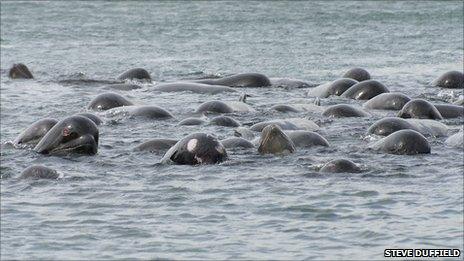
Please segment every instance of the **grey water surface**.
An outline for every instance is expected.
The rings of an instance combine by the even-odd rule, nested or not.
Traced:
[[[296,78],[314,84],[335,80],[351,67],[361,66],[390,89],[434,102],[452,102],[462,95],[462,90],[443,90],[429,85],[430,81],[449,70],[463,70],[463,1],[403,1],[239,2],[119,2],[1,1],[1,259],[125,259],[129,258],[208,259],[382,259],[384,248],[463,248],[463,149],[450,147],[444,143],[445,137],[429,137],[432,154],[410,156],[379,153],[368,149],[368,145],[379,138],[366,135],[367,128],[378,119],[397,112],[371,111],[372,117],[363,118],[327,119],[318,112],[284,113],[268,110],[274,104],[313,103],[306,95],[309,89],[251,88],[239,90],[252,95],[247,101],[257,112],[230,115],[246,126],[264,120],[307,116],[322,126],[318,132],[329,141],[330,146],[301,149],[289,156],[261,156],[254,150],[229,150],[230,160],[218,165],[184,166],[158,164],[163,154],[133,151],[134,146],[153,138],[181,138],[193,132],[213,133],[221,139],[233,136],[233,129],[217,126],[176,126],[178,121],[190,116],[198,105],[209,100],[237,101],[239,93],[204,94],[155,92],[154,85],[160,82],[256,71],[272,77]],[[16,148],[10,143],[24,129],[36,120],[47,117],[60,119],[84,110],[93,97],[106,91],[101,84],[80,82],[62,83],[66,79],[113,79],[125,70],[141,66],[149,71],[155,82],[132,91],[116,91],[137,104],[162,106],[174,115],[176,119],[160,121],[127,118],[98,113],[105,122],[100,128],[100,143],[97,156],[40,156],[29,148]],[[359,164],[364,172],[356,174],[320,174],[317,169],[333,158],[347,158]],[[57,180],[19,180],[20,172],[35,163],[57,169],[64,177]],[[12,80],[7,77],[8,67],[17,62],[25,63],[36,77],[32,80]],[[323,106],[339,103],[362,105],[362,101],[328,98],[321,101]],[[454,134],[463,124],[463,118],[443,121]]]

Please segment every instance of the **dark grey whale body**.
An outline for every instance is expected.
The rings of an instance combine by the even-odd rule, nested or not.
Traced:
[[[124,72],[117,77],[117,79],[122,81],[125,80],[140,80],[151,81],[151,77],[147,70],[146,70],[142,68],[132,68],[134,69],[130,69]]]
[[[33,79],[33,75],[32,74],[29,70],[27,66],[21,63],[17,63],[19,64],[13,64],[11,68],[10,67],[8,76],[12,79]]]
[[[227,153],[224,147],[214,136],[203,133],[194,133],[185,137],[178,142],[166,152],[161,161],[163,163],[174,163],[184,165],[211,164],[221,163],[227,159],[228,157]]]
[[[368,129],[367,133],[375,134],[377,135],[386,136],[390,134],[399,130],[405,129],[409,129],[417,131],[424,135],[438,137],[443,136],[447,136],[448,132],[448,127],[442,123],[434,120],[426,119],[405,119],[397,117],[385,117],[372,124]]]
[[[292,106],[291,105],[279,104],[280,105],[275,105],[271,107],[271,110],[275,110],[281,112],[299,112],[299,110]]]
[[[178,140],[157,138],[158,139],[153,139],[142,143],[134,148],[135,151],[143,151],[156,152],[160,152],[164,153],[178,142],[176,141]]]
[[[224,102],[220,101],[208,101],[203,103],[196,109],[196,111],[194,112],[199,113],[203,112],[216,113],[230,113],[234,112],[234,109],[230,106]]]
[[[175,117],[168,111],[158,106],[150,105],[144,105],[142,106],[128,106],[128,112],[131,117],[143,117],[151,119],[167,119]]]
[[[78,115],[86,117],[93,121],[97,126],[102,124],[103,122],[98,116],[91,113],[78,113],[75,115]]]
[[[197,80],[192,82],[214,85],[220,85],[232,87],[266,87],[271,86],[271,82],[269,78],[263,74],[255,73],[244,73],[240,74],[236,74],[231,76],[221,78],[207,79]]]
[[[35,122],[18,135],[18,137],[12,142],[17,145],[29,143],[30,144],[35,144],[39,142],[46,134],[50,129],[58,123],[58,120],[51,118],[45,118]]]
[[[320,172],[329,173],[357,173],[361,172],[361,169],[356,164],[349,160],[345,159],[335,159],[326,163],[320,170]]]
[[[258,152],[261,154],[287,154],[296,152],[295,146],[293,142],[282,130],[277,124],[271,124],[267,126],[262,130],[261,137],[259,143]]]
[[[241,148],[254,148],[255,146],[249,141],[243,138],[237,137],[232,137],[222,140],[221,141],[221,142],[224,146],[226,149]]]
[[[399,110],[403,108],[405,104],[411,100],[409,97],[401,93],[382,93],[372,98],[362,105],[366,108],[372,109],[391,110]]]
[[[360,82],[356,80],[348,78],[341,78],[332,82],[328,88],[327,91],[329,95],[333,95],[340,96],[347,90],[354,85]]]
[[[88,118],[78,115],[74,115],[60,121],[53,126],[34,148],[35,151],[42,154],[67,154],[72,153],[93,155],[97,153],[99,134],[96,124]]]
[[[276,124],[277,125],[283,130],[302,130],[313,131],[319,129],[319,127],[317,124],[310,120],[301,118],[288,118],[286,119],[282,119],[270,120],[256,123],[250,127],[250,130],[260,132],[267,126],[272,124]]]
[[[202,119],[198,118],[195,118],[191,117],[192,118],[188,118],[184,119],[178,123],[179,126],[183,126],[182,125],[186,126],[201,125],[206,123],[206,121]]]
[[[58,179],[60,176],[56,170],[44,166],[38,165],[34,165],[25,169],[21,174],[19,178],[22,179]]]
[[[118,94],[114,93],[103,93],[94,98],[88,105],[87,107],[88,109],[97,110],[108,110],[116,107],[127,106],[133,105],[133,103],[128,100],[124,97]]]
[[[368,71],[362,68],[356,67],[347,71],[342,77],[345,78],[350,78],[355,80],[359,82],[372,79]]]
[[[215,94],[223,92],[237,92],[237,90],[233,88],[225,86],[219,85],[213,85],[191,82],[174,82],[170,83],[165,83],[155,86],[154,90],[165,92],[180,92],[187,91],[195,93],[202,93]]]
[[[141,86],[136,84],[122,83],[114,83],[116,84],[112,84],[104,86],[103,89],[111,89],[125,91],[133,90],[137,89],[141,89],[143,87]]]
[[[415,99],[406,103],[403,107],[398,113],[397,116],[403,118],[408,118],[429,119],[442,120],[443,118],[439,111],[434,105],[427,101],[422,99]]]
[[[410,129],[418,131],[418,130],[415,126],[404,119],[396,117],[386,117],[376,122],[370,126],[367,132],[370,133],[383,136],[386,136],[390,134],[399,130],[406,129]]]
[[[387,93],[390,91],[383,84],[375,80],[365,80],[353,85],[348,89],[341,95],[342,97],[354,99],[359,100],[368,100],[382,93]]]
[[[320,97],[321,98],[326,98],[332,95],[339,96],[340,96],[347,90],[354,85],[358,83],[359,82],[355,80],[350,78],[341,78],[332,82],[320,85],[308,91],[308,96]]]
[[[285,133],[292,141],[296,147],[304,147],[323,146],[328,147],[329,145],[328,141],[322,136],[316,132],[308,131],[296,130],[298,131],[286,131]]]
[[[451,104],[436,104],[434,105],[440,113],[443,118],[453,118],[464,117],[464,106],[462,106]]]
[[[238,121],[231,117],[225,116],[217,116],[210,120],[210,124],[215,125],[227,127],[238,127],[241,125]]]
[[[428,141],[423,135],[418,132],[414,130],[409,129],[405,129],[394,132],[391,134],[374,143],[371,147],[376,150],[380,150],[390,154],[404,154],[408,155],[421,154],[425,154],[430,153],[431,149],[430,145]]]
[[[323,116],[328,117],[338,117],[336,118],[345,117],[365,117],[369,116],[369,114],[361,110],[346,104],[339,104],[328,107],[322,114]]]
[[[449,88],[460,89],[464,88],[464,75],[462,72],[456,71],[450,71],[445,73],[430,83],[434,86],[445,88]]]

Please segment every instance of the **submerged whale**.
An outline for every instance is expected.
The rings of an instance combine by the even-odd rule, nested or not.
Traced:
[[[349,160],[345,159],[335,159],[328,162],[319,170],[320,172],[329,173],[357,173],[361,172],[361,171],[360,167],[353,162]]]
[[[200,93],[217,94],[223,92],[237,92],[237,90],[233,88],[225,86],[219,85],[212,85],[200,83],[186,82],[174,82],[172,83],[165,83],[155,86],[154,90],[165,92],[182,92],[187,91],[195,93]]]

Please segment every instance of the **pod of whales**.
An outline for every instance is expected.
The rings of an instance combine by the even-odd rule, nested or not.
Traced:
[[[349,98],[359,100],[368,100],[382,93],[388,93],[389,91],[383,84],[375,80],[366,80],[355,84],[345,91],[341,96],[347,98]]]
[[[431,149],[430,145],[428,141],[423,135],[418,132],[414,130],[408,129],[405,129],[394,132],[371,145],[371,148],[375,150],[380,150],[387,153],[392,154],[403,154],[407,155],[422,154],[426,154],[430,153]]]
[[[216,138],[211,135],[202,133],[193,133],[183,138],[168,150],[161,160],[162,163],[174,163],[184,165],[213,164],[220,163],[226,160],[228,157],[227,153],[224,147]]]
[[[329,146],[329,142],[321,135],[313,131],[320,128],[315,122],[304,118],[290,118],[261,121],[249,127],[241,127],[240,122],[231,117],[222,115],[207,119],[204,113],[219,113],[256,112],[245,100],[249,95],[243,93],[239,101],[224,101],[216,100],[203,102],[194,113],[203,114],[203,118],[186,118],[177,125],[198,125],[207,124],[237,128],[235,134],[242,137],[229,137],[220,141],[214,136],[202,133],[193,133],[180,140],[161,138],[149,140],[135,147],[133,151],[146,151],[165,154],[160,162],[191,165],[220,163],[228,159],[226,149],[244,148],[249,149],[256,148],[260,154],[287,154],[295,152],[296,148],[310,148],[314,146]],[[363,109],[400,110],[397,117],[387,117],[379,120],[370,126],[367,133],[385,136],[368,147],[393,154],[415,154],[430,153],[430,144],[424,135],[430,138],[448,135],[448,127],[435,119],[464,117],[464,107],[451,104],[433,104],[421,99],[412,99],[401,93],[392,93],[380,82],[372,80],[368,72],[360,68],[353,68],[340,78],[309,90],[308,95],[315,97],[318,102],[322,101],[326,104],[334,104],[330,101],[319,99],[335,96],[360,100],[368,100],[363,105]],[[70,153],[93,155],[98,151],[99,132],[97,126],[103,123],[97,115],[86,112],[76,114],[59,121],[52,118],[46,118],[35,122],[16,137],[13,145],[26,144],[35,145],[34,150],[42,154],[61,155]],[[264,87],[307,88],[313,86],[303,81],[283,78],[269,78],[265,75],[253,73],[244,73],[221,78],[157,84],[153,89],[167,92],[184,91],[213,94],[225,92],[237,92],[236,87]],[[168,119],[174,117],[170,112],[160,107],[148,105],[137,106],[117,93],[103,93],[94,98],[88,105],[88,109],[101,111],[106,109],[105,115],[120,115],[153,119]],[[267,107],[259,103],[259,96],[256,105],[262,111],[271,110],[296,113],[307,112],[321,114],[326,117],[364,117],[371,116],[368,112],[346,104],[338,104],[327,107],[317,106],[304,100],[297,103],[290,103],[283,99],[280,104]],[[131,90],[143,88],[140,85],[122,82],[126,80],[136,80],[151,81],[150,73],[141,68],[135,68],[125,72],[118,77],[119,82],[87,80],[108,84],[103,89]],[[361,172],[359,166],[349,160],[341,159],[334,159],[324,165],[319,172]],[[433,85],[445,88],[463,88],[462,72],[453,71],[443,75],[433,82]],[[55,179],[59,177],[57,171],[41,166],[31,166],[21,174],[21,178],[32,178]],[[15,64],[9,71],[9,78],[34,78],[24,64]],[[448,146],[463,148],[463,130],[447,138],[445,142]],[[335,120],[322,118],[320,122],[324,126]],[[263,89],[246,89],[254,94]],[[226,128],[215,128],[220,132]],[[237,118],[248,115],[239,114]],[[456,121],[444,121],[452,124]],[[256,122],[256,117],[250,120]],[[261,136],[256,138],[259,131]],[[247,126],[251,123],[243,123]]]
[[[335,159],[328,162],[319,170],[320,172],[329,173],[357,173],[361,172],[361,171],[360,167],[351,161],[346,159]]]
[[[399,110],[403,108],[405,104],[411,100],[409,97],[401,93],[382,93],[372,98],[363,104],[363,107],[371,109],[390,110]]]
[[[397,116],[403,118],[408,118],[429,119],[433,119],[442,120],[443,118],[442,116],[435,106],[429,102],[425,100],[421,99],[415,99],[406,103],[403,107],[398,113]]]
[[[430,83],[434,86],[445,88],[461,89],[464,88],[464,75],[462,72],[456,71],[450,71],[445,73]]]
[[[193,82],[212,85],[220,85],[232,87],[266,87],[271,86],[270,79],[266,76],[262,74],[256,73],[241,73],[243,74],[238,74],[222,78],[208,79],[197,80]]]
[[[98,146],[99,132],[95,123],[86,117],[75,115],[64,119],[55,124],[46,134],[34,148],[35,151],[42,154],[68,154],[73,153],[93,155],[97,153]]]
[[[17,63],[19,64],[13,64],[11,68],[9,70],[9,75],[8,73],[9,78],[14,79],[33,79],[33,75],[32,74],[29,70],[27,66],[21,63]]]
[[[343,78],[350,78],[355,80],[359,82],[369,80],[371,79],[369,72],[362,68],[357,67],[349,70],[343,75]]]
[[[291,139],[286,135],[278,125],[274,124],[271,124],[262,129],[261,138],[259,142],[258,152],[261,154],[289,154],[295,152],[295,146]]]
[[[87,108],[93,110],[108,110],[116,107],[127,106],[133,105],[134,104],[122,96],[118,94],[114,93],[103,93],[94,98],[88,105]]]

